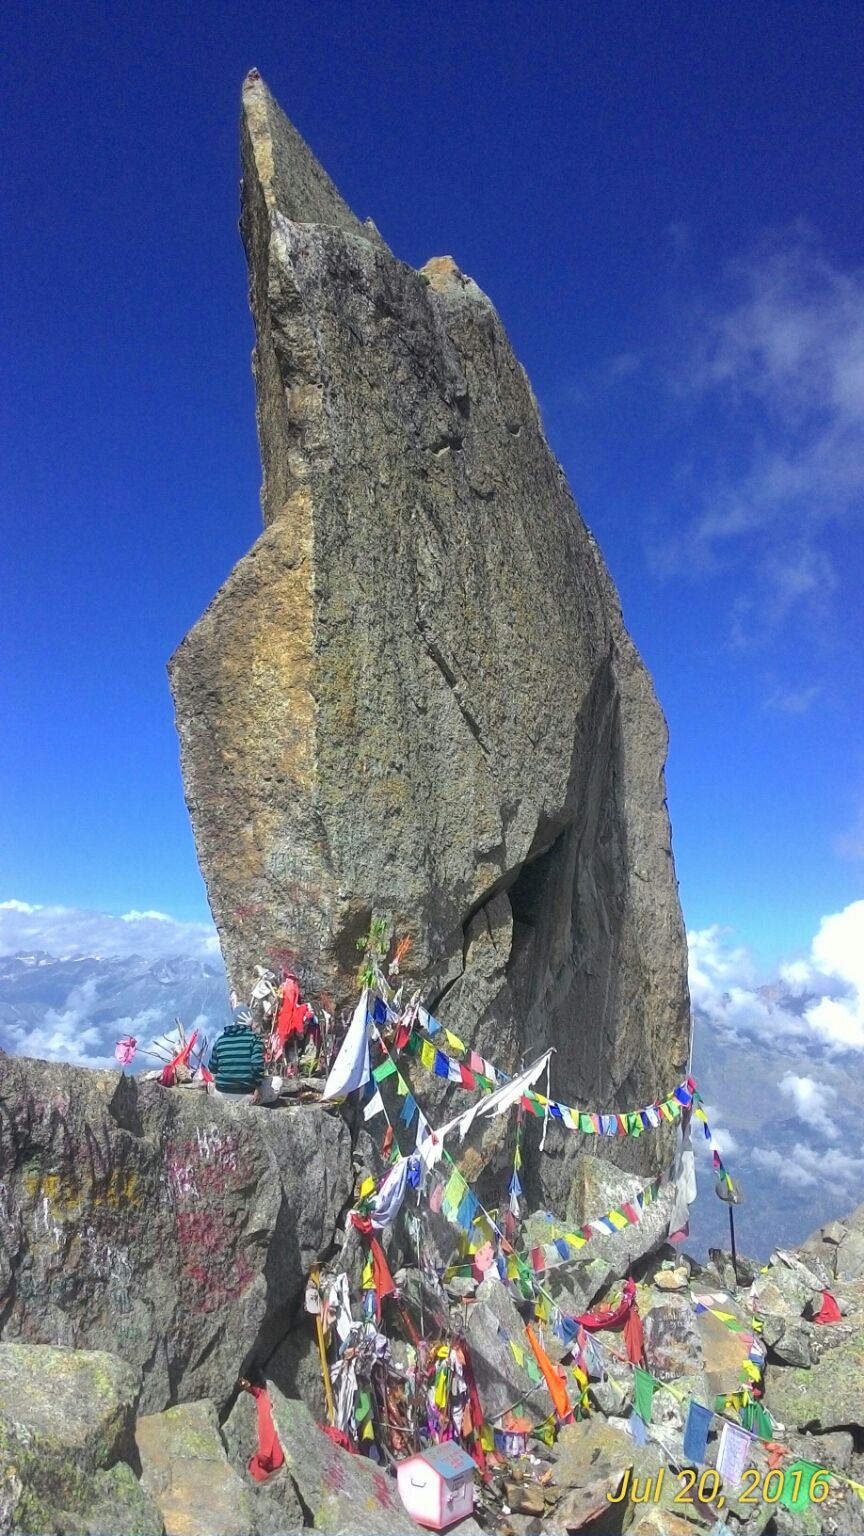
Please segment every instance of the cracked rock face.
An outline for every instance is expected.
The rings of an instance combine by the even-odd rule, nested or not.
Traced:
[[[685,949],[664,794],[665,725],[650,679],[624,628],[614,587],[545,438],[533,394],[491,302],[448,256],[415,271],[392,255],[372,224],[357,220],[253,71],[243,89],[241,226],[249,265],[265,529],[174,655],[170,667],[186,792],[201,864],[232,984],[244,994],[255,962],[293,957],[310,987],[346,1005],[354,990],[357,939],[376,913],[414,940],[408,968],[439,1016],[504,1068],[551,1043],[556,1096],[598,1108],[628,1107],[670,1090],[685,1063],[688,1025]],[[541,1194],[570,1177],[558,1129]],[[622,1151],[644,1166],[659,1150],[658,1136]],[[421,1088],[432,1113],[444,1112],[437,1098]]]

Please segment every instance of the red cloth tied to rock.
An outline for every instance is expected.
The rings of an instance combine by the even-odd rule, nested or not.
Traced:
[[[642,1324],[638,1314],[635,1282],[628,1278],[624,1284],[621,1301],[615,1307],[606,1306],[576,1317],[575,1321],[591,1332],[616,1328],[623,1324],[623,1334],[629,1360],[636,1365],[642,1360],[643,1344]]]
[[[842,1315],[836,1300],[828,1290],[822,1290],[822,1305],[820,1310],[812,1319],[815,1324],[827,1324],[842,1321]]]
[[[250,1384],[246,1388],[256,1400],[258,1426],[258,1450],[253,1455],[248,1464],[249,1473],[257,1482],[262,1482],[283,1465],[284,1455],[273,1420],[269,1397],[265,1388],[258,1387]]]
[[[284,980],[281,999],[276,1021],[275,1034],[279,1047],[283,1049],[288,1039],[295,1035],[301,1037],[305,1034],[307,1025],[314,1017],[313,1009],[301,1001],[299,980],[290,972]]]
[[[186,1065],[197,1038],[197,1031],[194,1031],[190,1039],[173,1060],[163,1068],[159,1080],[162,1085],[168,1087],[174,1087],[176,1079],[176,1070],[179,1066]]]
[[[352,1224],[369,1243],[374,1274],[376,1302],[376,1316],[380,1321],[381,1313],[381,1302],[387,1296],[395,1294],[397,1289],[388,1265],[387,1260],[380,1243],[375,1235],[370,1217],[362,1217],[356,1212],[352,1212],[350,1217]]]

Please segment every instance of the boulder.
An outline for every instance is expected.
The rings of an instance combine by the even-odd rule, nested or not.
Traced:
[[[553,1450],[554,1462],[552,1482],[555,1487],[580,1489],[602,1481],[611,1489],[617,1489],[627,1469],[634,1469],[640,1479],[655,1475],[663,1463],[658,1449],[650,1444],[639,1447],[626,1429],[614,1425],[597,1416],[562,1427]]]
[[[350,1135],[341,1118],[317,1107],[262,1109],[102,1071],[7,1057],[0,1061],[0,1146],[3,1167],[0,1230],[2,1340],[110,1350],[143,1372],[142,1410],[158,1411],[175,1401],[208,1397],[224,1403],[247,1353],[269,1355],[292,1321],[310,1266],[332,1245],[337,1223],[352,1186]]]
[[[689,1297],[671,1298],[667,1301],[651,1307],[643,1318],[645,1360],[648,1369],[658,1381],[666,1382],[702,1371],[704,1363],[700,1335]]]
[[[587,1310],[613,1280],[623,1277],[640,1260],[653,1253],[666,1240],[675,1199],[675,1184],[670,1182],[663,1185],[654,1201],[642,1209],[640,1220],[613,1233],[597,1232],[570,1262],[549,1268],[543,1283],[562,1310],[577,1314]],[[622,1170],[607,1157],[584,1153],[580,1158],[567,1189],[565,1201],[558,1213],[540,1210],[532,1212],[523,1223],[521,1245],[527,1249],[548,1243],[633,1200],[646,1181]]]
[[[813,1233],[798,1250],[804,1262],[810,1262],[815,1258],[821,1259],[829,1276],[841,1281],[855,1281],[864,1277],[864,1203],[841,1222],[830,1222]]]
[[[739,1332],[729,1328],[711,1312],[706,1310],[695,1315],[695,1320],[701,1344],[704,1371],[712,1396],[736,1390],[740,1384],[743,1374],[743,1363],[748,1359],[753,1335],[748,1332]],[[721,1310],[740,1313],[734,1303],[723,1302]],[[741,1316],[742,1323],[747,1324],[747,1320]]]
[[[808,1368],[812,1361],[811,1341],[812,1329],[805,1324],[786,1323],[779,1336],[771,1341],[770,1347],[773,1358],[787,1365]]]
[[[254,1482],[245,1479],[231,1466],[220,1433],[216,1408],[211,1401],[184,1403],[161,1413],[142,1417],[137,1423],[136,1438],[141,1460],[141,1483],[162,1514],[166,1536],[237,1536],[238,1531],[253,1535],[303,1529],[302,1510],[294,1495],[294,1524],[282,1523],[274,1506],[269,1520],[260,1521]]]
[[[299,1530],[304,1527],[305,1517],[294,1482],[285,1464],[261,1483],[253,1480],[248,1471],[248,1464],[258,1447],[258,1427],[256,1402],[250,1394],[241,1390],[221,1429],[221,1436],[231,1465],[241,1480],[253,1504],[252,1523],[259,1536],[282,1536],[283,1532]]]
[[[534,1358],[525,1334],[524,1323],[509,1293],[496,1275],[489,1275],[479,1286],[476,1300],[470,1307],[465,1331],[481,1403],[487,1420],[494,1423],[511,1410],[538,1423],[546,1419],[553,1410],[546,1383],[533,1381],[510,1347],[512,1339],[526,1362]]]
[[[41,1536],[46,1532],[66,1536],[112,1536],[121,1530],[133,1536],[162,1536],[162,1517],[137,1480],[131,1463],[135,1462],[134,1420],[141,1389],[140,1373],[108,1353],[0,1343],[0,1531]]]
[[[315,1529],[329,1536],[403,1536],[421,1530],[406,1514],[398,1493],[395,1480],[366,1458],[348,1453],[331,1441],[316,1424],[304,1403],[283,1396],[273,1383],[269,1384],[273,1418],[286,1459],[287,1468],[297,1488],[303,1507],[308,1512]]]
[[[526,1050],[554,1044],[556,1095],[570,1103],[629,1108],[670,1092],[685,1070],[689,1029],[685,945],[665,799],[666,728],[648,675],[628,635],[608,572],[548,446],[533,395],[491,302],[449,256],[415,270],[394,257],[372,224],[356,218],[253,71],[242,88],[242,230],[249,267],[265,529],[176,652],[169,664],[187,803],[231,985],[245,996],[255,963],[270,955],[297,957],[309,988],[347,1004],[355,990],[356,942],[376,916],[413,941],[409,969],[427,1004],[480,1052],[511,1070]],[[554,1156],[535,1163],[535,1178],[552,1204],[561,1204],[583,1139],[553,1124]],[[643,1170],[668,1162],[668,1135],[658,1131],[615,1150]],[[454,1091],[424,1075],[423,1100],[434,1122]],[[503,1127],[492,1123],[488,1140],[501,1144]]]
[[[765,1403],[775,1420],[790,1429],[810,1429],[821,1432],[854,1426],[864,1429],[864,1329],[850,1329],[838,1323],[832,1331],[834,1335],[831,1348],[808,1369],[797,1369],[790,1366],[770,1370],[767,1377]]]

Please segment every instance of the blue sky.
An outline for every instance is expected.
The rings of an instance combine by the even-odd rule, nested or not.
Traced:
[[[808,951],[822,919],[863,894],[864,766],[860,703],[864,545],[864,297],[861,51],[864,13],[858,3],[611,4],[381,3],[45,5],[9,5],[1,19],[6,156],[0,319],[4,339],[0,472],[3,512],[0,692],[5,748],[0,757],[0,898],[118,914],[155,909],[194,924],[208,915],[183,799],[164,662],[260,529],[246,277],[239,237],[237,123],[242,75],[255,64],[358,214],[372,216],[395,252],[413,264],[450,252],[493,298],[533,382],[551,440],[618,584],[630,629],[651,670],[670,725],[669,795],[685,919],[695,931],[728,926],[764,968]]]

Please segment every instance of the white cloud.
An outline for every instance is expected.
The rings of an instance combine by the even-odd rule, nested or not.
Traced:
[[[792,715],[802,715],[808,711],[822,691],[821,686],[817,684],[796,689],[779,686],[774,687],[764,702],[764,709],[778,713]]]
[[[798,1141],[787,1155],[775,1148],[753,1147],[749,1157],[754,1165],[792,1188],[813,1189],[832,1186],[846,1196],[860,1186],[862,1147],[852,1152],[834,1148],[816,1148]]]
[[[807,1075],[797,1075],[789,1070],[779,1081],[778,1086],[781,1093],[791,1100],[797,1115],[808,1124],[816,1113],[836,1098],[836,1091],[827,1084],[821,1084]]]
[[[10,899],[0,903],[0,954],[42,951],[59,958],[78,956],[119,957],[135,954],[154,959],[171,956],[184,956],[202,959],[218,959],[220,951],[215,930],[211,924],[180,922],[159,911],[130,911],[118,917],[59,905],[39,905]]]
[[[694,495],[695,507],[685,527],[652,553],[658,571],[696,572],[738,565],[742,585],[733,615],[733,638],[743,645],[764,638],[794,615],[822,616],[829,610],[840,578],[825,537],[828,526],[860,519],[864,502],[864,271],[845,270],[828,258],[812,230],[798,225],[766,239],[758,249],[728,267],[722,299],[700,305],[686,359],[679,358],[672,371],[680,399],[709,407],[720,423],[716,436],[723,445],[722,467],[706,466]]]
[[[706,929],[688,932],[689,978],[691,997],[696,1005],[709,1004],[739,984],[752,985],[754,969],[748,952],[744,946],[733,947],[730,943],[731,930],[716,924]]]
[[[864,1050],[864,901],[856,901],[840,912],[823,918],[806,956],[799,956],[779,967],[776,975],[758,983],[748,950],[731,942],[730,931],[717,925],[688,934],[691,994],[694,1005],[709,1026],[733,1038],[743,1036],[770,1045],[796,1044],[823,1048],[830,1053]]]

